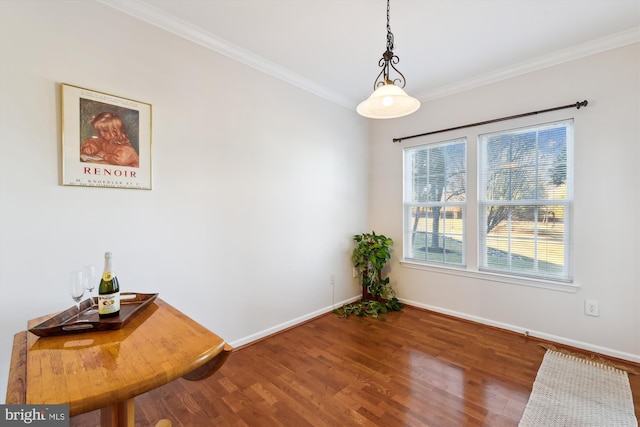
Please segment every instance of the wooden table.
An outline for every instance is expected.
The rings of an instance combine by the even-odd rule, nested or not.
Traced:
[[[70,417],[101,408],[101,426],[134,426],[134,397],[181,377],[191,380],[200,380],[212,374],[224,363],[231,350],[225,341],[161,299],[156,299],[120,330],[93,332],[47,337],[39,337],[25,330],[15,335],[7,392],[6,403],[29,404],[69,404]],[[43,317],[29,322],[29,328],[43,322]]]

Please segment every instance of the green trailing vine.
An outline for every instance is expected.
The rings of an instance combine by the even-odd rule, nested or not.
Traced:
[[[369,316],[367,317],[386,319],[383,315],[391,311],[398,311],[402,308],[402,304],[394,296],[392,299],[382,302],[373,300],[361,301],[349,304],[345,304],[342,308],[332,311],[341,318],[345,318],[351,315],[362,317]]]

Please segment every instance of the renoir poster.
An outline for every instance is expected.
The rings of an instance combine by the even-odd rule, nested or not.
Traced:
[[[151,129],[151,105],[146,103],[62,83],[62,185],[77,186],[143,189],[151,190],[152,186]]]

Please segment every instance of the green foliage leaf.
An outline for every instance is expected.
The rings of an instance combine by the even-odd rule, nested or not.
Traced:
[[[334,309],[333,313],[337,314],[340,318],[346,318],[352,315],[362,317],[366,316],[374,318],[379,318],[382,320],[386,320],[383,314],[387,314],[390,311],[399,311],[402,307],[402,306],[395,297],[391,300],[390,300],[385,303],[373,300],[355,302],[357,303],[346,304],[340,309]]]

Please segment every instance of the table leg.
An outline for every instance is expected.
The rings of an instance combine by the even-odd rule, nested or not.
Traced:
[[[134,415],[134,399],[132,398],[125,401],[113,404],[100,410],[101,427],[134,427],[135,416]]]

